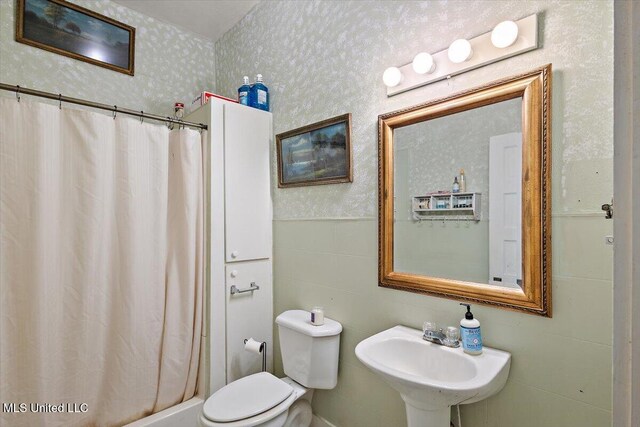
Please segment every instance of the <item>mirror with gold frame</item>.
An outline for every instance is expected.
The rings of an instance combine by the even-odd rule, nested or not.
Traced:
[[[550,135],[551,113],[551,64],[541,68],[444,98],[379,116],[379,286],[489,305],[551,317],[551,146]]]

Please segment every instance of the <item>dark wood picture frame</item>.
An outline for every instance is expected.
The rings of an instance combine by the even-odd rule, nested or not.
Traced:
[[[292,130],[276,135],[276,142],[278,169],[278,188],[344,183],[353,182],[351,136],[351,114],[348,113]],[[301,146],[297,152],[292,152],[293,144]],[[340,152],[344,147],[344,153]],[[286,149],[287,153],[282,152]]]
[[[133,76],[134,72],[135,46],[135,28],[72,3],[62,0],[16,0],[16,28],[15,41],[109,69]],[[38,9],[44,2],[48,5],[40,11],[42,15],[27,9],[27,3],[31,3],[32,9]],[[105,36],[100,30],[86,31],[90,25],[107,31],[106,39],[99,36]],[[62,26],[62,20],[66,15],[71,17],[61,29],[58,25],[58,21]],[[120,39],[125,35],[124,30],[128,35],[128,41],[124,44]],[[105,24],[116,28],[105,27]]]

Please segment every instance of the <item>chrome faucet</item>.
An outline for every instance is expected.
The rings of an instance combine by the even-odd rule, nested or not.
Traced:
[[[423,339],[436,344],[440,345],[444,345],[445,335],[443,332],[442,328],[438,329],[440,330],[425,330],[424,332]]]
[[[423,339],[435,344],[455,348],[460,346],[459,337],[459,330],[455,327],[447,327],[446,334],[441,327],[439,330],[434,322],[425,322],[423,329]]]

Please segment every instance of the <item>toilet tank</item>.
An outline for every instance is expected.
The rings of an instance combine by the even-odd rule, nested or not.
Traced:
[[[278,326],[280,347],[285,374],[290,378],[308,388],[319,389],[333,389],[337,384],[339,354],[340,334],[343,326],[338,322],[325,317],[325,325],[317,326],[312,325],[310,321],[310,312],[302,310],[290,310],[279,315],[275,320]]]

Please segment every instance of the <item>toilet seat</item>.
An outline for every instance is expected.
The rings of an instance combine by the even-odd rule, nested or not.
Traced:
[[[285,412],[297,397],[292,386],[267,372],[261,372],[237,380],[223,387],[206,400],[203,407],[203,418],[207,420],[207,425],[231,427],[256,425],[267,421]]]

